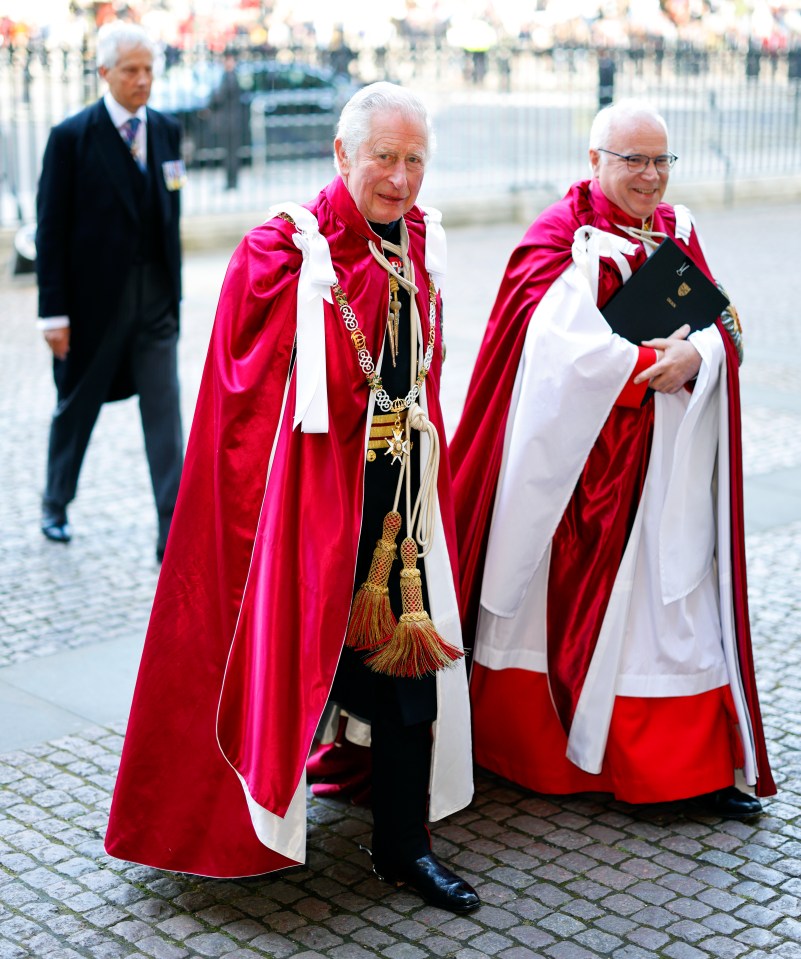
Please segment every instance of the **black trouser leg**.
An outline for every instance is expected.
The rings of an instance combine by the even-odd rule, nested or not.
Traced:
[[[385,862],[412,861],[430,852],[430,838],[426,827],[432,741],[431,722],[403,725],[399,715],[392,715],[393,710],[389,715],[374,716],[371,724],[373,834],[373,853],[376,858]]]
[[[114,367],[102,362],[94,362],[84,377],[69,395],[59,399],[51,421],[44,502],[55,508],[65,508],[75,497],[80,472],[91,435],[113,376]]]
[[[107,400],[127,347],[135,320],[135,309],[137,301],[137,275],[132,270],[115,311],[113,322],[98,343],[79,379],[66,394],[59,396],[50,431],[46,484],[44,496],[45,503],[53,507],[64,507],[75,498],[79,475],[92,432],[103,404]]]

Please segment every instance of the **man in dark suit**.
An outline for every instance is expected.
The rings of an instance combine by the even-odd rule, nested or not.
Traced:
[[[98,31],[98,72],[109,86],[104,98],[53,128],[45,152],[38,194],[37,269],[39,288],[39,325],[53,354],[57,400],[50,431],[46,485],[42,505],[42,531],[49,540],[68,543],[71,537],[66,508],[75,496],[82,461],[102,403],[138,394],[146,449],[158,515],[157,560],[163,555],[180,479],[183,451],[177,368],[180,280],[179,196],[185,177],[180,157],[180,129],[174,121],[146,107],[152,83],[154,48],[146,32],[134,24],[112,23]]]

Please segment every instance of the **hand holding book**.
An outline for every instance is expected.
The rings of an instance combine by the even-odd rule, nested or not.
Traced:
[[[692,330],[689,324],[685,324],[667,338],[657,338],[643,342],[643,346],[655,349],[658,355],[657,362],[643,371],[634,379],[634,383],[638,384],[648,380],[650,388],[663,393],[676,393],[698,374],[701,363],[700,355],[693,345],[686,339]]]
[[[601,310],[612,331],[636,344],[654,348],[662,353],[657,362],[639,374],[634,382],[651,381],[643,403],[652,395],[652,390],[674,394],[695,376],[700,368],[700,356],[686,338],[693,332],[712,324],[729,303],[728,299],[672,239],[668,237]]]

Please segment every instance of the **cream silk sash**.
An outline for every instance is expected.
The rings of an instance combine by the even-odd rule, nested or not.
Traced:
[[[442,215],[440,211],[432,207],[422,208],[424,213],[424,219],[426,226],[425,267],[431,278],[436,290],[440,291],[447,271],[447,247],[445,230],[442,226]]]
[[[320,234],[317,219],[309,210],[294,203],[288,202],[272,206],[268,212],[268,220],[283,212],[294,219],[297,231],[293,236],[293,241],[303,255],[298,285],[297,308],[296,369],[297,385],[293,429],[300,425],[303,433],[328,433],[328,416],[324,311],[323,300],[333,304],[331,287],[336,280],[327,239]]]
[[[619,269],[624,283],[632,276],[632,270],[625,256],[634,254],[638,248],[625,238],[588,226],[582,226],[575,231],[572,247],[572,259],[589,284],[593,300],[598,303],[599,261],[600,257],[611,258]]]

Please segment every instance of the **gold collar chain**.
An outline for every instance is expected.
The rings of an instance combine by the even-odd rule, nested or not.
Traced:
[[[375,394],[376,405],[384,412],[399,412],[410,407],[418,398],[422,384],[429,371],[433,358],[436,333],[436,292],[432,282],[429,278],[429,337],[423,360],[414,383],[406,396],[392,399],[383,388],[382,382],[366,344],[366,338],[338,280],[333,284],[331,288],[341,313],[345,327],[349,331],[352,342],[356,351],[359,364],[365,375],[369,389]]]

